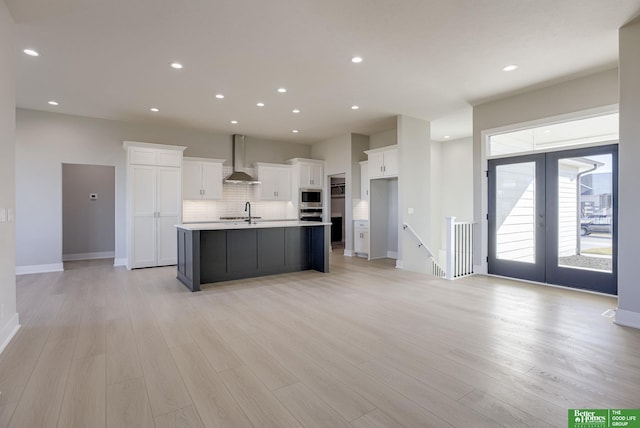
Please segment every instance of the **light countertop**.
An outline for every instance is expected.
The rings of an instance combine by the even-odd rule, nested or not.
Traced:
[[[246,222],[240,221],[235,222],[231,221],[204,223],[197,223],[176,225],[176,227],[185,230],[221,230],[242,229],[292,227],[309,226],[322,226],[331,225],[331,223],[307,221],[269,221],[259,220],[250,224]]]

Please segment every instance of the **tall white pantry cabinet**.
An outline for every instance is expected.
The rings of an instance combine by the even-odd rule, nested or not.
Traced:
[[[124,141],[123,146],[127,153],[127,269],[169,265],[177,264],[177,242],[175,225],[181,222],[182,203],[181,188],[183,152],[187,147]]]

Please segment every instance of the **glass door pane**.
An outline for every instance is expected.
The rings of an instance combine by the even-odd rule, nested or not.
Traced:
[[[496,192],[496,259],[515,261],[526,263],[535,263],[536,255],[536,242],[535,235],[536,215],[535,195],[536,191],[535,162],[520,163],[496,166],[495,172]]]
[[[558,228],[557,232],[558,252],[557,264],[561,267],[586,270],[592,270],[611,273],[613,269],[613,223],[614,215],[612,154],[602,154],[590,156],[558,159],[557,189],[558,193]]]

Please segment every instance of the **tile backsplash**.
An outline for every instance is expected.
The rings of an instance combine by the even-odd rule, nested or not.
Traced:
[[[362,199],[353,199],[353,220],[368,220],[369,216],[369,201]]]
[[[252,209],[252,215],[261,217],[264,219],[295,219],[297,216],[292,202],[272,201],[259,201],[255,199],[254,192],[254,185],[246,184],[229,184],[223,183],[223,199],[214,201],[210,200],[187,200],[183,201],[183,223],[196,222],[218,221],[221,217],[242,216],[246,215],[244,208],[246,202],[250,200]],[[224,167],[223,172],[224,178],[232,172],[232,167]],[[245,171],[253,176],[253,170],[248,168]]]

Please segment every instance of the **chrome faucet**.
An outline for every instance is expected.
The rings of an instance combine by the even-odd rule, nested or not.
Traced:
[[[248,200],[245,204],[245,206],[244,211],[247,212],[248,210],[248,217],[247,221],[250,225],[251,223],[252,218],[251,213],[251,205],[249,201]]]

